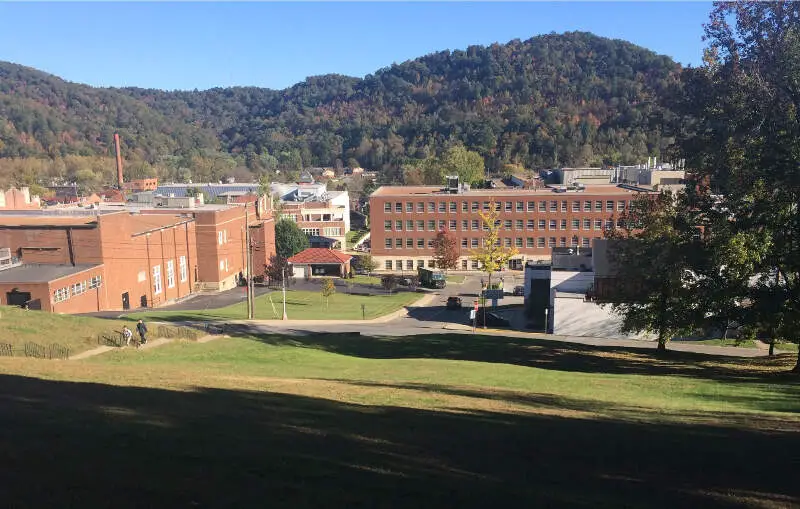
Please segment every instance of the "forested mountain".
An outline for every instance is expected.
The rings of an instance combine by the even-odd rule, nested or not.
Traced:
[[[48,74],[14,64],[0,63],[0,157],[42,156],[55,159],[73,155],[110,155],[113,131],[121,132],[127,158],[142,160],[173,179],[198,170],[194,166],[209,166],[212,173],[227,172],[241,165],[256,173],[277,169],[294,170],[304,166],[358,165],[383,171],[386,179],[399,179],[401,165],[438,154],[458,142],[483,155],[490,170],[510,162],[532,168],[565,165],[638,162],[650,155],[658,155],[669,141],[662,134],[662,126],[671,113],[658,104],[665,91],[678,80],[680,69],[672,60],[626,42],[602,38],[586,33],[539,36],[526,41],[470,47],[465,51],[442,51],[380,70],[362,79],[333,75],[313,77],[282,91],[240,86],[199,91],[165,91],[131,88],[98,88],[67,82]],[[207,159],[224,161],[216,166]]]

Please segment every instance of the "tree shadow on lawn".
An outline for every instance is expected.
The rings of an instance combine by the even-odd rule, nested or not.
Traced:
[[[299,329],[292,330],[291,335],[259,334],[257,330],[244,325],[233,329],[268,344],[283,345],[312,348],[356,357],[382,359],[425,358],[508,364],[570,372],[683,376],[721,380],[761,382],[769,383],[778,382],[800,388],[800,377],[786,372],[769,371],[770,366],[779,365],[791,369],[793,355],[782,355],[771,358],[750,358],[726,357],[690,352],[673,351],[659,352],[653,349],[588,345],[550,340],[540,340],[496,335],[438,334],[403,336],[368,336],[357,333],[323,333]]]
[[[666,425],[468,410],[445,412],[383,406],[365,406],[294,395],[201,388],[191,392],[52,381],[0,374],[0,397],[3,402],[4,432],[0,441],[0,455],[8,467],[0,494],[17,507],[61,507],[78,504],[85,507],[383,507],[623,507],[739,507],[747,505],[746,497],[785,506],[800,503],[795,471],[800,433],[760,432],[730,427]],[[582,407],[581,401],[570,401],[569,406]]]

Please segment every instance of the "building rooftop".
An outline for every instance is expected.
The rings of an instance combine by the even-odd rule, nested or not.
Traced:
[[[353,256],[340,252],[324,248],[309,248],[289,258],[288,262],[295,264],[340,264],[348,262]]]
[[[84,264],[80,265],[32,264],[24,264],[19,266],[0,271],[0,283],[45,283],[101,266],[101,265]]]
[[[188,221],[195,221],[190,217],[166,214],[131,214],[131,220],[133,227],[132,232],[134,235],[144,233],[150,231],[157,230],[175,225],[182,224]]]
[[[73,210],[60,209],[57,211],[30,211],[30,213],[24,213],[21,211],[0,212],[0,226],[13,227],[36,226],[78,226],[96,224],[97,222],[98,211],[93,211],[96,213],[88,213],[84,210],[82,214],[73,214],[65,213]]]
[[[503,188],[499,189],[472,189],[455,193],[447,193],[444,186],[382,186],[372,193],[371,197],[378,197],[395,196],[399,197],[436,196],[469,197],[486,196],[486,197],[499,196],[505,197],[512,196],[541,196],[546,195],[565,196],[610,195],[614,194],[623,195],[632,194],[638,192],[651,192],[651,190],[643,187],[625,186],[614,184],[585,185],[583,189],[578,190],[569,188],[560,192],[560,186],[552,185],[538,189]]]

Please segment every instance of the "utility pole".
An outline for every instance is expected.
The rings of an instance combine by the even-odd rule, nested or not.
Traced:
[[[282,278],[283,305],[283,315],[282,320],[288,320],[286,309],[286,269],[287,268],[283,267],[282,272],[283,277]]]

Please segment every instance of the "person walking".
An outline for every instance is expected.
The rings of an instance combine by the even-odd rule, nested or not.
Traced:
[[[133,335],[132,331],[125,325],[122,330],[123,339],[125,340],[126,346],[129,346]]]
[[[147,340],[146,338],[147,328],[143,321],[144,320],[139,319],[137,324],[136,327],[138,333],[140,337],[140,344],[142,345],[146,344]]]

